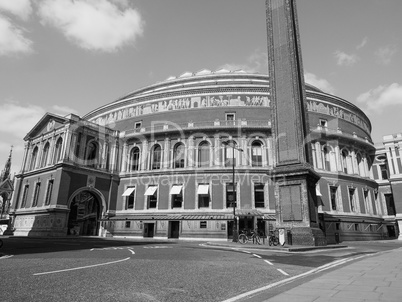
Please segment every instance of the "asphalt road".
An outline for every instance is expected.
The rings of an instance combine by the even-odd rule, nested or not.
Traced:
[[[1,279],[0,301],[162,301],[223,301],[237,296],[299,275],[338,261],[356,258],[383,250],[402,246],[398,241],[386,242],[350,243],[348,248],[300,253],[286,253],[278,251],[253,249],[253,246],[245,247],[229,247],[205,245],[199,242],[148,240],[124,240],[93,238],[67,238],[45,239],[15,238],[3,238],[4,246],[0,250],[0,273]],[[261,301],[289,287],[289,283],[285,286],[259,292],[246,301]],[[301,277],[298,282],[303,282]]]

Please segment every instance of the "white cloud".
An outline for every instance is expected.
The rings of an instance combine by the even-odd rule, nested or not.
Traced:
[[[380,86],[376,88],[362,94],[357,97],[357,102],[367,105],[367,110],[372,112],[381,113],[384,108],[386,107],[402,105],[402,84],[394,83],[388,86]]]
[[[327,80],[318,78],[316,75],[308,72],[305,72],[304,76],[305,78],[305,82],[314,86],[324,91],[325,92],[332,94],[334,94],[335,90],[333,87]]]
[[[0,15],[0,56],[8,56],[17,54],[22,53],[24,54],[32,52],[32,41],[24,37],[24,28],[19,28],[11,23],[9,19],[5,17]]]
[[[31,0],[0,0],[0,11],[7,12],[12,14],[26,21],[28,19],[32,12]]]
[[[337,64],[341,66],[350,66],[355,64],[360,58],[355,54],[347,54],[344,52],[337,50],[334,54],[337,61]]]
[[[78,112],[77,110],[70,108],[66,106],[53,105],[52,108],[55,112],[55,114],[59,114],[59,115],[63,116],[67,115],[71,113],[73,114],[77,114]]]
[[[366,37],[364,37],[362,41],[359,45],[356,46],[356,49],[360,49],[364,47],[367,43],[368,42],[368,38]]]
[[[253,53],[246,58],[246,62],[242,64],[232,63],[228,63],[223,65],[218,68],[219,69],[223,68],[232,71],[239,70],[243,70],[250,73],[260,73],[267,74],[268,72],[268,63],[267,52],[265,51],[261,51],[260,49],[256,49]]]
[[[396,47],[392,45],[387,45],[389,46],[382,47],[378,49],[375,53],[376,57],[377,57],[377,61],[381,64],[387,65],[391,62],[393,55],[397,52],[397,48]]]
[[[134,43],[138,36],[141,36],[143,32],[143,21],[138,11],[131,8],[120,9],[129,4],[125,1],[121,0],[113,0],[113,3],[105,0],[44,0],[38,4],[38,15],[40,16],[42,24],[53,26],[62,32],[68,39],[82,48],[89,50],[93,50],[107,52],[114,52],[126,45]],[[115,4],[119,1],[119,5]]]
[[[30,131],[43,116],[45,114],[45,110],[38,106],[27,104],[29,105],[23,105],[13,102],[6,102],[0,105],[0,111],[2,114],[0,121],[0,133],[3,133],[9,136],[14,137],[21,139]]]

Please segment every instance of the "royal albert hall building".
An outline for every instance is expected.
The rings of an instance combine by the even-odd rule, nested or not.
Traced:
[[[25,153],[21,170],[16,177],[11,212],[11,228],[14,235],[47,236],[81,235],[197,239],[228,239],[233,237],[234,209],[239,230],[256,228],[264,235],[275,226],[275,199],[271,174],[275,157],[271,132],[271,110],[268,75],[222,70],[213,71],[203,70],[196,73],[186,73],[135,91],[111,103],[95,109],[82,117],[73,114],[63,117],[47,113],[25,137]],[[352,240],[380,239],[389,237],[389,228],[394,226],[395,221],[388,219],[386,201],[373,177],[372,167],[375,151],[370,135],[371,125],[366,115],[352,103],[306,84],[306,102],[310,131],[305,144],[311,144],[314,168],[321,176],[317,188],[320,225],[330,243]]]

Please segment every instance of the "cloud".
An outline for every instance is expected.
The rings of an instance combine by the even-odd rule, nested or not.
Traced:
[[[337,50],[334,54],[337,61],[337,65],[344,66],[351,66],[355,64],[360,58],[355,54],[347,54],[344,52]]]
[[[25,30],[16,26],[7,18],[1,15],[0,16],[0,56],[9,56],[17,54],[26,54],[32,52],[32,41],[24,37]]]
[[[66,106],[53,105],[52,108],[55,112],[57,114],[59,114],[63,116],[67,115],[71,113],[73,114],[77,114],[78,112],[77,110],[70,108]]]
[[[402,84],[394,83],[388,86],[380,86],[367,92],[363,93],[357,97],[357,102],[363,104],[367,105],[367,110],[372,112],[381,113],[384,108],[386,107],[402,105]]]
[[[138,36],[142,36],[144,23],[138,11],[131,8],[121,8],[128,5],[127,1],[119,0],[113,0],[113,2],[109,2],[105,0],[42,0],[38,6],[38,14],[41,19],[41,24],[53,26],[62,32],[67,39],[84,49],[105,52],[114,52],[126,45],[133,44]],[[115,5],[117,1],[120,5]]]
[[[362,48],[367,44],[368,40],[368,38],[366,37],[364,37],[361,43],[358,45],[356,47],[357,50]]]
[[[397,51],[397,49],[396,47],[392,45],[387,45],[389,46],[382,47],[378,49],[375,53],[378,63],[386,65],[390,64],[391,61],[393,56]]]
[[[20,18],[25,21],[28,20],[29,16],[31,15],[32,11],[31,1],[29,0],[0,0],[0,11],[13,14],[14,15]]]
[[[333,87],[327,80],[318,78],[316,75],[308,72],[305,72],[304,76],[305,78],[305,82],[314,86],[328,93],[333,94],[335,93],[335,89]]]
[[[0,121],[0,133],[5,134],[9,136],[14,137],[21,139],[31,130],[42,117],[45,113],[44,109],[38,106],[27,104],[29,105],[22,105],[18,103],[14,102],[6,102],[0,105],[0,111],[2,114]]]
[[[229,63],[222,65],[217,69],[219,69],[223,68],[232,71],[239,70],[243,70],[250,73],[265,73],[265,75],[268,71],[268,60],[266,51],[261,51],[260,49],[256,49],[253,53],[248,56],[245,63]]]

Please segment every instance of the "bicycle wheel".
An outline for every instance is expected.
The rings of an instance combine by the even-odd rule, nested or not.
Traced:
[[[255,235],[255,237],[254,238],[256,243],[260,245],[261,245],[261,239],[259,235]]]
[[[241,244],[243,244],[247,243],[248,240],[245,234],[240,234],[238,240]]]
[[[276,246],[279,244],[279,238],[278,237],[274,237],[272,241],[273,245]]]

